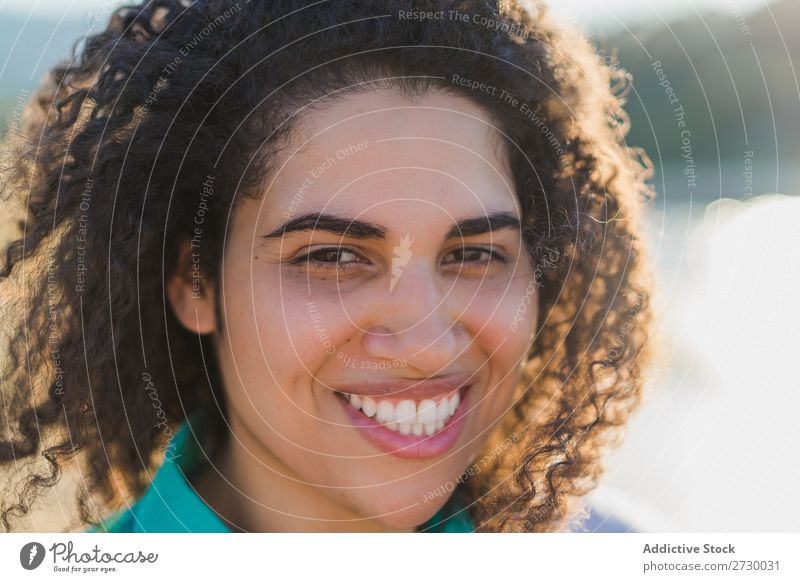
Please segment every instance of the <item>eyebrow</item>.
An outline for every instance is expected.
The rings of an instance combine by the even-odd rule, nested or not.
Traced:
[[[371,222],[338,216],[329,213],[314,212],[304,214],[288,221],[262,237],[266,239],[280,238],[288,233],[308,231],[322,231],[358,239],[374,239],[385,240],[389,229],[385,226]],[[520,220],[513,214],[506,212],[496,212],[491,214],[463,219],[452,225],[445,236],[445,240],[464,237],[474,236],[494,231],[511,228],[519,230],[521,226]]]

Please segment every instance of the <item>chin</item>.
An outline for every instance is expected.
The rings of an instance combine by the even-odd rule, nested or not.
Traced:
[[[360,508],[356,508],[357,513],[365,517],[369,517],[389,528],[402,529],[414,528],[426,522],[444,505],[449,496],[443,496],[426,499],[426,491],[437,488],[434,485],[431,489],[425,487],[421,488],[415,487],[411,490],[406,489],[396,495],[389,492],[379,493],[379,497],[357,502]]]
[[[382,524],[389,528],[404,529],[409,529],[414,528],[424,523],[434,515],[441,505],[441,503],[435,505],[429,501],[407,509],[393,513],[383,515],[379,520]]]

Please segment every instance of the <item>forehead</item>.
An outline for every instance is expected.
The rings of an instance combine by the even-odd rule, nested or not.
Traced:
[[[319,108],[301,114],[292,142],[282,153],[282,159],[268,189],[265,212],[285,216],[310,211],[380,212],[401,216],[403,211],[431,212],[447,215],[478,214],[492,210],[519,212],[501,133],[486,112],[470,100],[434,90],[413,99],[388,89],[349,94]]]

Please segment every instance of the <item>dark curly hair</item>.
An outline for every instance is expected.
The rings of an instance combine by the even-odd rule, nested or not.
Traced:
[[[73,458],[81,472],[78,501],[82,523],[98,523],[97,506],[108,510],[143,492],[164,448],[166,427],[175,428],[192,410],[218,407],[222,400],[209,337],[190,333],[178,323],[164,296],[165,280],[179,267],[179,245],[191,237],[197,196],[208,174],[216,178],[204,224],[203,274],[213,282],[219,276],[226,222],[238,199],[260,196],[281,144],[302,111],[374,86],[387,86],[411,95],[435,89],[467,97],[485,110],[504,135],[523,216],[523,236],[537,274],[539,322],[512,408],[485,447],[490,464],[466,480],[470,515],[482,531],[553,531],[564,525],[571,502],[591,490],[600,475],[602,448],[613,442],[641,397],[642,373],[648,352],[649,280],[637,223],[642,202],[649,198],[652,167],[644,151],[624,145],[629,122],[622,108],[631,85],[629,73],[597,56],[583,35],[554,21],[545,6],[481,0],[257,2],[154,0],[116,10],[104,31],[86,38],[70,61],[56,66],[28,104],[22,128],[7,137],[2,196],[25,204],[20,236],[7,249],[0,287],[10,331],[10,349],[3,361],[0,459],[15,486],[8,487],[0,515],[6,529],[28,510],[39,492],[55,485]],[[153,400],[142,386],[143,374],[159,385],[164,422],[154,424]],[[511,102],[473,84],[453,82],[455,75],[503,89],[518,101]],[[419,11],[444,14],[444,18],[402,17]],[[510,447],[500,442],[510,434],[517,435]]]

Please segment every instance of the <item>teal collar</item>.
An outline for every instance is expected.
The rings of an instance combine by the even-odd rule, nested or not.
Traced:
[[[139,532],[162,533],[179,532],[227,533],[231,531],[218,515],[201,499],[187,477],[199,469],[205,461],[205,456],[190,430],[189,422],[196,426],[194,415],[191,421],[182,424],[169,442],[167,458],[156,472],[150,485],[143,496],[132,506],[118,512],[90,531],[111,532]],[[473,526],[466,508],[457,501],[458,495],[454,494],[434,516],[419,528],[422,532],[464,533],[473,531]]]

